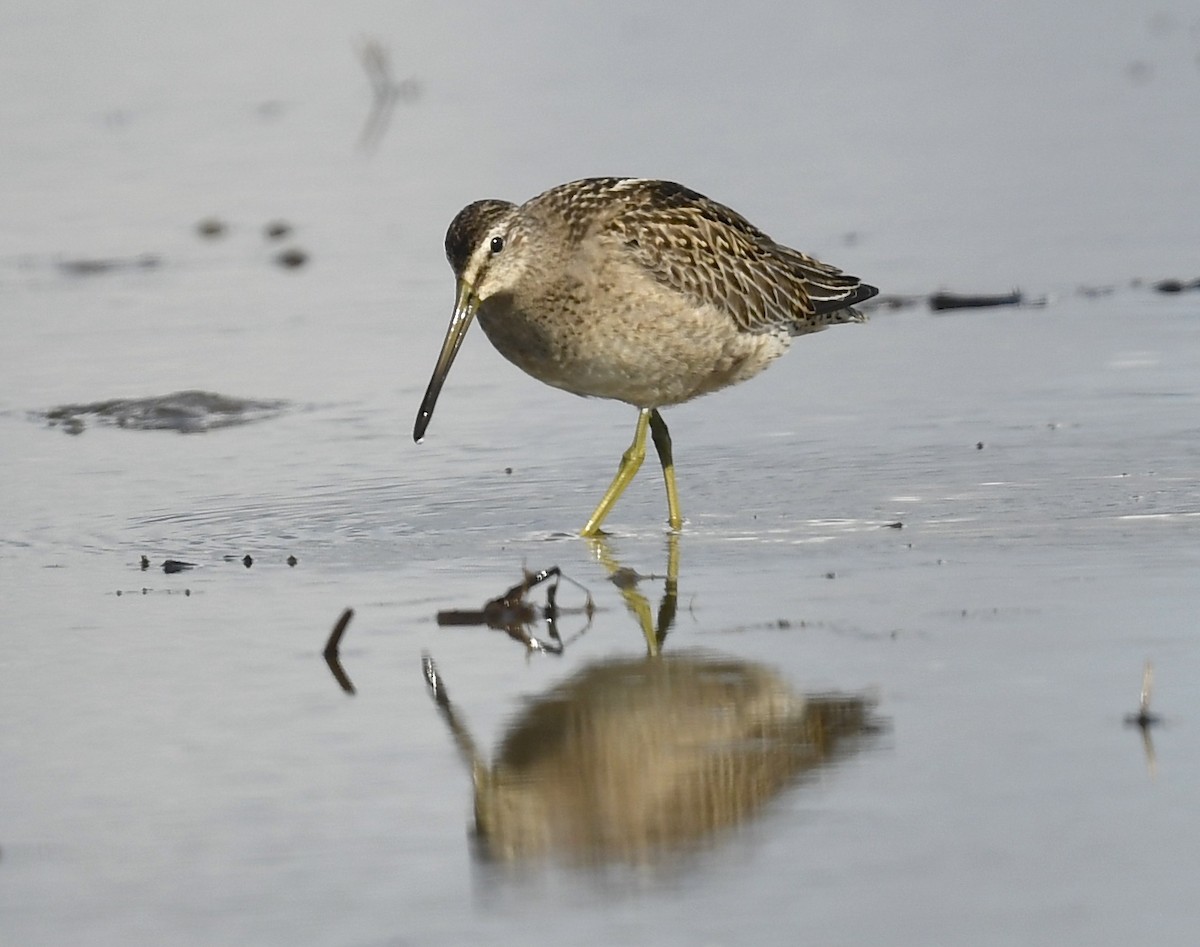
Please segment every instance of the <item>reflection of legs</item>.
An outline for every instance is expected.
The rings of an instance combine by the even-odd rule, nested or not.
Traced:
[[[652,416],[658,413],[643,408],[640,412],[633,442],[623,455],[617,473],[597,507],[581,531],[581,535],[588,537],[597,535],[600,531],[600,525],[610,511],[612,507],[636,474],[645,458],[645,444],[648,425],[652,424]],[[656,432],[655,441],[656,447],[660,441]]]
[[[664,594],[658,609],[657,623],[653,620],[650,602],[638,588],[638,583],[644,576],[622,566],[616,558],[604,537],[595,537],[591,542],[593,553],[609,574],[610,578],[618,588],[626,605],[637,620],[645,639],[649,656],[657,656],[676,617],[678,592],[679,558],[679,534],[672,533],[667,535],[668,547],[668,563]]]
[[[657,628],[657,637],[660,647],[663,642],[668,631],[673,624],[676,615],[678,592],[679,560],[679,532],[673,532],[667,535],[668,545],[668,566],[663,599],[660,604]]]
[[[680,529],[683,523],[679,505],[673,461],[672,446],[668,429],[658,410],[654,408],[650,413],[649,423],[653,441],[660,459],[666,487],[669,517],[669,524],[674,531]]]

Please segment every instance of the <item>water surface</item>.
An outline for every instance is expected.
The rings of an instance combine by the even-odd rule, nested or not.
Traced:
[[[0,12],[0,172],[9,185],[0,234],[0,603],[0,942],[18,944],[744,943],[1192,944],[1200,918],[1195,899],[1200,485],[1200,292],[1161,295],[1131,280],[1196,279],[1200,21],[1187,5],[1017,4],[970,16],[947,3],[696,6],[689,17],[639,6],[356,4],[342,7],[173,3],[60,12],[18,2]],[[649,464],[613,513],[605,551],[574,538],[633,433],[632,408],[571,398],[526,379],[473,334],[462,351],[423,446],[411,444],[411,425],[453,302],[440,238],[456,210],[479,196],[523,199],[556,182],[604,172],[673,177],[733,205],[765,229],[895,293],[1023,291],[1046,305],[935,315],[918,305],[811,337],[753,383],[670,411],[685,516],[673,608],[662,608],[670,556],[661,486]],[[616,567],[632,568],[668,660],[700,652],[773,682],[760,692],[797,701],[833,694],[871,702],[871,738],[789,777],[743,817],[666,858],[564,857],[486,858],[474,831],[475,782],[422,677],[422,653],[432,655],[486,765],[505,762],[505,737],[599,668],[641,666],[648,645],[631,597],[608,581]],[[437,626],[438,610],[479,608],[533,570],[556,565],[591,592],[597,610],[588,622],[580,589],[560,586],[562,655],[529,654],[500,630]],[[76,434],[44,420],[53,408],[190,391],[280,406],[278,414],[181,432],[85,422]],[[353,45],[366,35],[386,44],[396,80],[416,79],[373,151],[358,148],[371,97]],[[340,651],[350,697],[320,658],[328,631],[346,606],[356,609]],[[1122,722],[1135,709],[1146,659],[1156,667],[1151,742]],[[744,760],[771,743],[761,732],[733,740]],[[289,270],[274,262],[283,248],[303,248],[309,263]],[[294,226],[282,242],[263,234],[279,218]],[[203,238],[195,225],[215,216],[224,235]],[[165,575],[166,558],[195,566]]]

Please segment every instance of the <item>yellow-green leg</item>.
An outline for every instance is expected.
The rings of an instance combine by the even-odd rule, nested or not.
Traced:
[[[672,446],[669,432],[665,423],[657,409],[650,410],[649,424],[652,438],[661,462],[667,494],[669,523],[672,529],[677,530],[681,528],[683,523],[678,497],[673,460]]]
[[[647,430],[652,421],[652,415],[657,415],[657,411],[643,408],[640,412],[633,442],[623,455],[617,473],[597,507],[581,531],[581,535],[587,537],[597,535],[600,531],[600,526],[617,500],[637,473],[645,458],[645,445]],[[659,437],[656,431],[654,442],[662,454],[659,446]]]

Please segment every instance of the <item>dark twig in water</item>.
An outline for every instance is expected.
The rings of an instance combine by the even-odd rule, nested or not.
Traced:
[[[1144,730],[1161,723],[1161,717],[1150,711],[1150,703],[1153,686],[1153,665],[1148,661],[1144,665],[1143,679],[1139,702],[1139,709],[1137,713],[1126,715],[1125,720],[1127,725],[1138,726]]]
[[[80,258],[61,260],[56,263],[60,271],[70,276],[88,276],[111,272],[117,270],[142,269],[152,269],[161,265],[162,260],[157,254],[144,253],[134,258]]]
[[[353,608],[346,608],[334,625],[323,652],[323,656],[332,674],[344,692],[351,695],[356,693],[354,686],[340,663],[339,654],[340,642],[354,614]]]
[[[883,294],[865,302],[858,304],[858,308],[864,312],[892,311],[910,308],[926,302],[928,298],[924,295],[912,294]]]
[[[293,247],[283,250],[275,256],[275,262],[281,267],[287,269],[295,269],[304,266],[308,259],[308,255],[303,249]]]
[[[500,595],[490,600],[479,610],[456,609],[439,611],[435,617],[439,626],[476,626],[483,625],[496,630],[502,630],[515,640],[522,642],[529,650],[561,654],[564,646],[557,628],[557,620],[560,614],[556,596],[559,582],[565,580],[583,592],[587,599],[581,611],[587,617],[589,626],[595,610],[593,599],[587,589],[554,566],[537,572],[526,571],[523,581],[513,586]],[[553,579],[547,586],[546,604],[540,610],[525,598],[534,587]],[[538,621],[539,617],[546,622],[550,642],[544,641],[529,633],[527,627]]]
[[[210,239],[221,237],[225,235],[228,229],[227,224],[218,218],[212,217],[204,219],[197,223],[196,228],[197,233],[201,236]]]
[[[1015,291],[1009,294],[999,295],[972,295],[943,292],[936,293],[930,296],[928,301],[931,311],[942,311],[967,308],[983,308],[1001,306],[1018,306],[1022,304],[1023,298],[1020,292]]]
[[[1159,293],[1170,294],[1180,293],[1189,290],[1193,290],[1200,289],[1200,279],[1188,281],[1172,278],[1161,280],[1153,284],[1153,289]]]
[[[1144,667],[1142,685],[1139,701],[1139,711],[1135,714],[1128,714],[1125,718],[1126,725],[1137,727],[1141,733],[1149,774],[1153,778],[1156,773],[1156,755],[1150,729],[1161,722],[1161,718],[1149,710],[1153,685],[1153,668],[1151,662],[1147,661]]]
[[[290,235],[293,229],[292,225],[284,220],[275,220],[264,225],[264,234],[267,239],[272,240],[278,240]]]

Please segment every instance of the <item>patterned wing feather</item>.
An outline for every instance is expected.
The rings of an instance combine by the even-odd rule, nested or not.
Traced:
[[[670,182],[635,179],[599,179],[591,183],[597,188],[626,191],[625,200],[613,204],[621,209],[608,220],[606,228],[623,242],[635,261],[664,283],[701,304],[711,305],[729,313],[739,327],[751,333],[784,329],[793,335],[816,331],[829,324],[864,320],[864,316],[850,307],[877,294],[877,290],[829,265],[777,243],[736,212],[685,187]]]

